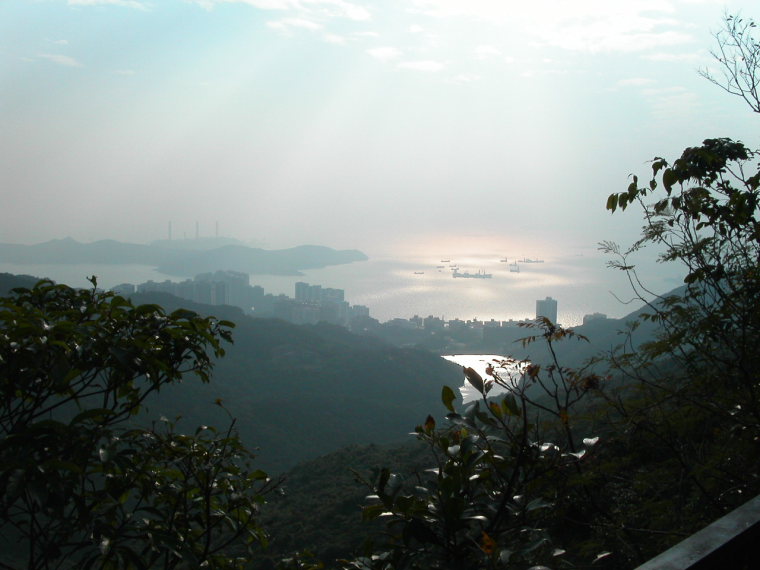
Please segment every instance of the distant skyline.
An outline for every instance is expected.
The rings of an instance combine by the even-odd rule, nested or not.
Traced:
[[[611,216],[603,209],[607,194],[626,188],[629,174],[650,175],[647,161],[657,155],[675,159],[683,149],[710,137],[732,137],[758,148],[758,119],[743,103],[697,75],[698,68],[714,65],[710,53],[725,11],[760,19],[760,4],[746,0],[535,1],[519,4],[497,0],[419,0],[371,2],[356,0],[6,0],[0,4],[0,177],[2,184],[0,242],[34,243],[67,236],[86,242],[105,238],[140,243],[166,238],[170,221],[174,238],[201,236],[226,235],[250,244],[274,249],[309,243],[374,252],[406,248],[452,250],[485,247],[536,254],[550,247],[589,247],[606,238],[628,244],[637,236],[641,221],[635,212]]]

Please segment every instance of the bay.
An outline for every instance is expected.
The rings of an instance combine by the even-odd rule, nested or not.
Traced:
[[[487,354],[455,354],[451,355],[443,355],[442,358],[449,361],[464,367],[469,367],[476,371],[484,379],[488,379],[486,368],[490,365],[496,366],[496,364],[507,359],[506,356]],[[475,401],[480,400],[482,396],[479,391],[472,386],[469,382],[465,381],[459,388],[460,393],[465,404]],[[497,368],[497,372],[505,381],[518,380],[519,376],[511,376],[511,374],[517,374],[517,366],[511,366],[507,369]],[[494,396],[507,391],[495,383],[487,395]]]
[[[347,300],[352,304],[369,306],[371,316],[383,322],[398,317],[402,318],[435,316],[447,320],[458,318],[464,320],[518,320],[535,318],[536,300],[550,296],[558,301],[558,321],[565,326],[575,326],[582,323],[584,315],[599,312],[613,318],[620,318],[639,308],[640,304],[632,300],[631,286],[625,273],[607,267],[607,258],[590,248],[587,252],[542,257],[544,263],[518,263],[520,273],[510,271],[510,262],[501,262],[502,257],[492,254],[472,254],[453,257],[429,254],[381,256],[373,256],[368,261],[307,271],[301,277],[251,276],[251,282],[261,285],[269,292],[293,295],[295,281],[343,289]],[[667,292],[682,284],[682,277],[678,269],[655,263],[653,259],[643,259],[638,266],[639,276],[650,290],[657,293]],[[454,279],[450,273],[454,264],[462,271],[491,273],[491,279]]]
[[[607,258],[591,248],[541,255],[542,263],[517,262],[519,273],[510,270],[521,257],[505,257],[495,252],[458,252],[456,256],[434,250],[371,255],[367,261],[303,271],[302,275],[251,275],[250,284],[262,286],[267,293],[294,295],[295,283],[300,281],[344,290],[346,300],[353,305],[364,305],[370,308],[370,315],[382,322],[395,318],[435,316],[447,320],[518,320],[535,317],[536,300],[550,296],[558,301],[558,321],[567,327],[581,324],[584,315],[598,312],[617,319],[639,308],[637,303],[626,303],[633,296],[625,273],[606,267]],[[122,283],[141,283],[149,280],[162,281],[169,278],[150,266],[89,264],[68,265],[56,264],[36,265],[0,263],[0,272],[33,275],[80,287],[88,287],[87,276],[97,275],[99,287],[109,288]],[[679,270],[655,263],[651,258],[640,262],[637,268],[640,277],[649,289],[657,293],[667,292],[682,283]],[[456,279],[452,277],[452,267],[472,273],[480,271],[493,275],[490,279]]]

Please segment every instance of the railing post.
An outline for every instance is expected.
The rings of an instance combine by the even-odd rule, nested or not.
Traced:
[[[753,568],[760,568],[760,495],[751,500],[637,568],[636,570],[715,570]]]

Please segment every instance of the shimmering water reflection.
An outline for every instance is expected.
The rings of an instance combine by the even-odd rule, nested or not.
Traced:
[[[425,317],[430,315],[448,320],[501,320],[535,318],[535,301],[550,296],[558,301],[558,321],[567,327],[581,324],[584,315],[596,312],[618,319],[638,308],[635,304],[627,305],[620,301],[631,298],[631,289],[625,274],[606,267],[607,258],[595,250],[589,249],[542,255],[543,263],[517,262],[519,272],[509,270],[515,261],[523,258],[503,252],[455,255],[451,252],[401,253],[373,256],[367,261],[303,271],[301,275],[250,275],[250,284],[262,286],[268,293],[294,296],[295,283],[299,281],[344,290],[348,303],[369,306],[371,316],[383,322],[395,318]],[[0,271],[46,276],[76,286],[87,286],[86,276],[96,274],[101,286],[107,288],[124,282],[139,283],[152,279],[159,282],[169,278],[146,266],[88,265],[17,265],[0,263]],[[651,261],[636,266],[639,275],[650,290],[662,294],[682,284],[677,270]],[[493,275],[488,279],[451,278],[453,266],[464,272],[474,273],[481,271]]]
[[[487,379],[486,369],[489,364],[494,365],[498,373],[505,381],[509,381],[510,377],[516,381],[519,377],[518,365],[513,365],[505,369],[497,367],[496,363],[508,359],[504,356],[489,354],[455,354],[441,356],[446,360],[455,363],[464,367],[470,367],[480,374],[482,378]],[[478,400],[483,396],[467,381],[463,379],[463,385],[458,387],[463,399],[463,403],[467,403]],[[495,395],[506,392],[506,390],[495,384],[489,392],[489,396]]]

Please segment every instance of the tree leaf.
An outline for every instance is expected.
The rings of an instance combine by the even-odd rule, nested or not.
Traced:
[[[456,398],[453,390],[448,386],[443,386],[441,398],[444,405],[449,411],[454,412],[453,402]]]

